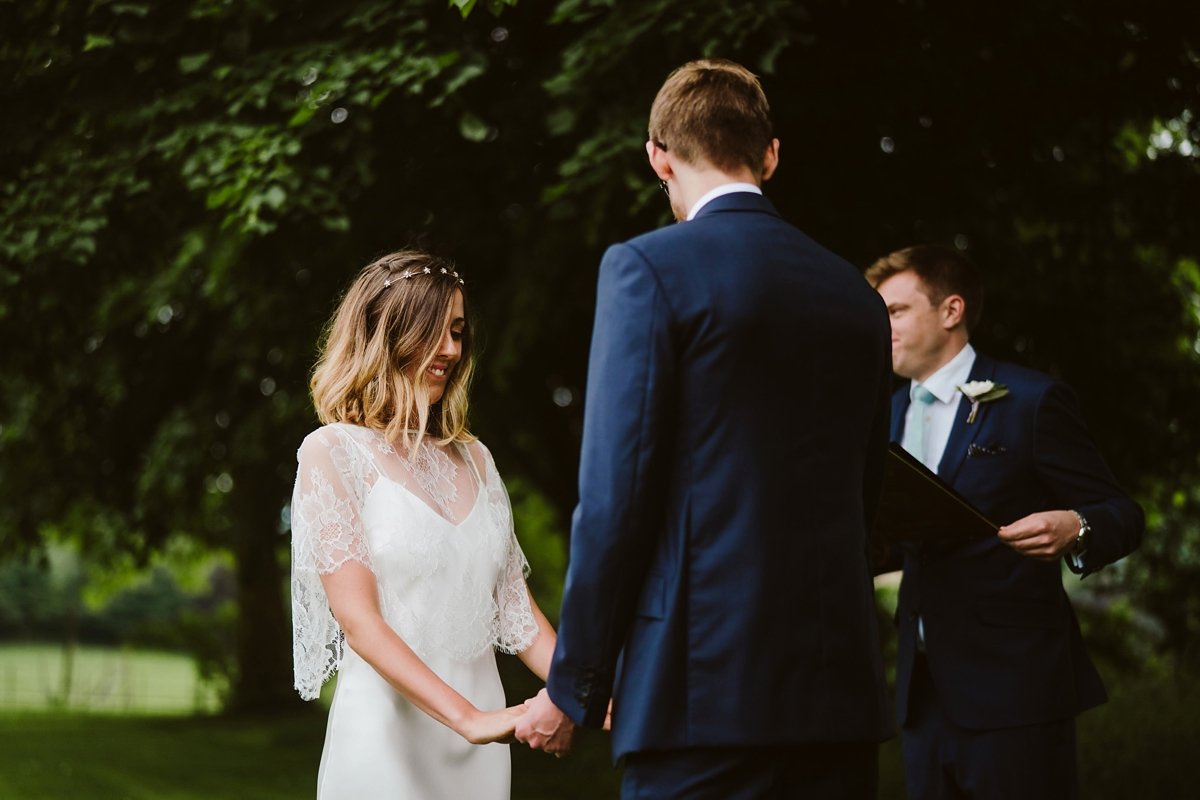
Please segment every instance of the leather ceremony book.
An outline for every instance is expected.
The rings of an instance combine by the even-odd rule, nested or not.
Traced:
[[[995,535],[999,527],[990,520],[897,443],[891,442],[888,447],[879,506],[876,515],[871,539],[892,542],[914,542],[923,543],[946,542]]]

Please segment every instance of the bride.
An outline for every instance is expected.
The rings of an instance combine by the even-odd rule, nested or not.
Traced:
[[[509,740],[523,706],[506,707],[493,650],[514,653],[544,681],[555,645],[555,633],[526,588],[527,564],[515,537],[507,494],[488,450],[467,429],[467,393],[473,365],[462,280],[450,264],[423,252],[409,250],[389,254],[364,268],[344,297],[329,326],[312,382],[313,400],[322,425],[302,442],[292,507],[292,591],[295,685],[303,699],[317,698],[322,682],[339,672],[318,776],[318,798],[508,799],[511,769],[507,745],[494,743]]]

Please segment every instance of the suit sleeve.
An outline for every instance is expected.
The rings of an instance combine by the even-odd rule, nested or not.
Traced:
[[[1035,423],[1035,463],[1040,478],[1049,491],[1057,507],[1077,511],[1086,518],[1092,529],[1082,571],[1083,577],[1127,555],[1139,546],[1144,530],[1144,515],[1142,509],[1121,488],[1097,449],[1083,422],[1073,393],[1065,385],[1054,383],[1039,402]]]
[[[611,694],[616,662],[628,632],[661,522],[664,440],[670,436],[667,416],[675,372],[667,305],[651,267],[637,251],[625,244],[610,248],[601,263],[592,343],[590,352],[579,482],[579,502],[573,518],[569,559],[555,653],[546,687],[553,702],[578,724],[599,728],[603,723]]]
[[[902,565],[902,552],[882,537],[873,536],[875,520],[878,512],[891,425],[892,403],[892,377],[890,351],[890,338],[885,336],[884,340],[881,372],[877,403],[869,437],[869,448],[864,475],[864,498],[865,522],[868,535],[868,555],[872,576],[900,569]]]

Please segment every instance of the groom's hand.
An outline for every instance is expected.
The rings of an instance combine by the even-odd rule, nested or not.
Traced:
[[[526,702],[526,713],[517,720],[515,735],[518,740],[527,743],[532,749],[540,749],[560,757],[570,751],[576,734],[576,725],[553,703],[544,687],[537,695]]]

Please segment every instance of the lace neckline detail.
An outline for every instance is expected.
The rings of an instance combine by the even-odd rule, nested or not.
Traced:
[[[458,475],[458,467],[443,449],[423,441],[410,458],[407,453],[400,456],[400,462],[446,519],[456,522],[456,517],[453,508],[458,498],[458,489],[456,483]]]
[[[453,442],[442,446],[426,435],[413,451],[405,442],[391,443],[382,431],[362,427],[368,434],[377,453],[376,460],[381,476],[399,485],[451,524],[457,524],[472,512],[482,491],[482,479],[474,465],[471,456],[463,445]],[[460,474],[463,468],[467,469],[467,475]],[[476,490],[472,498],[471,488]]]

